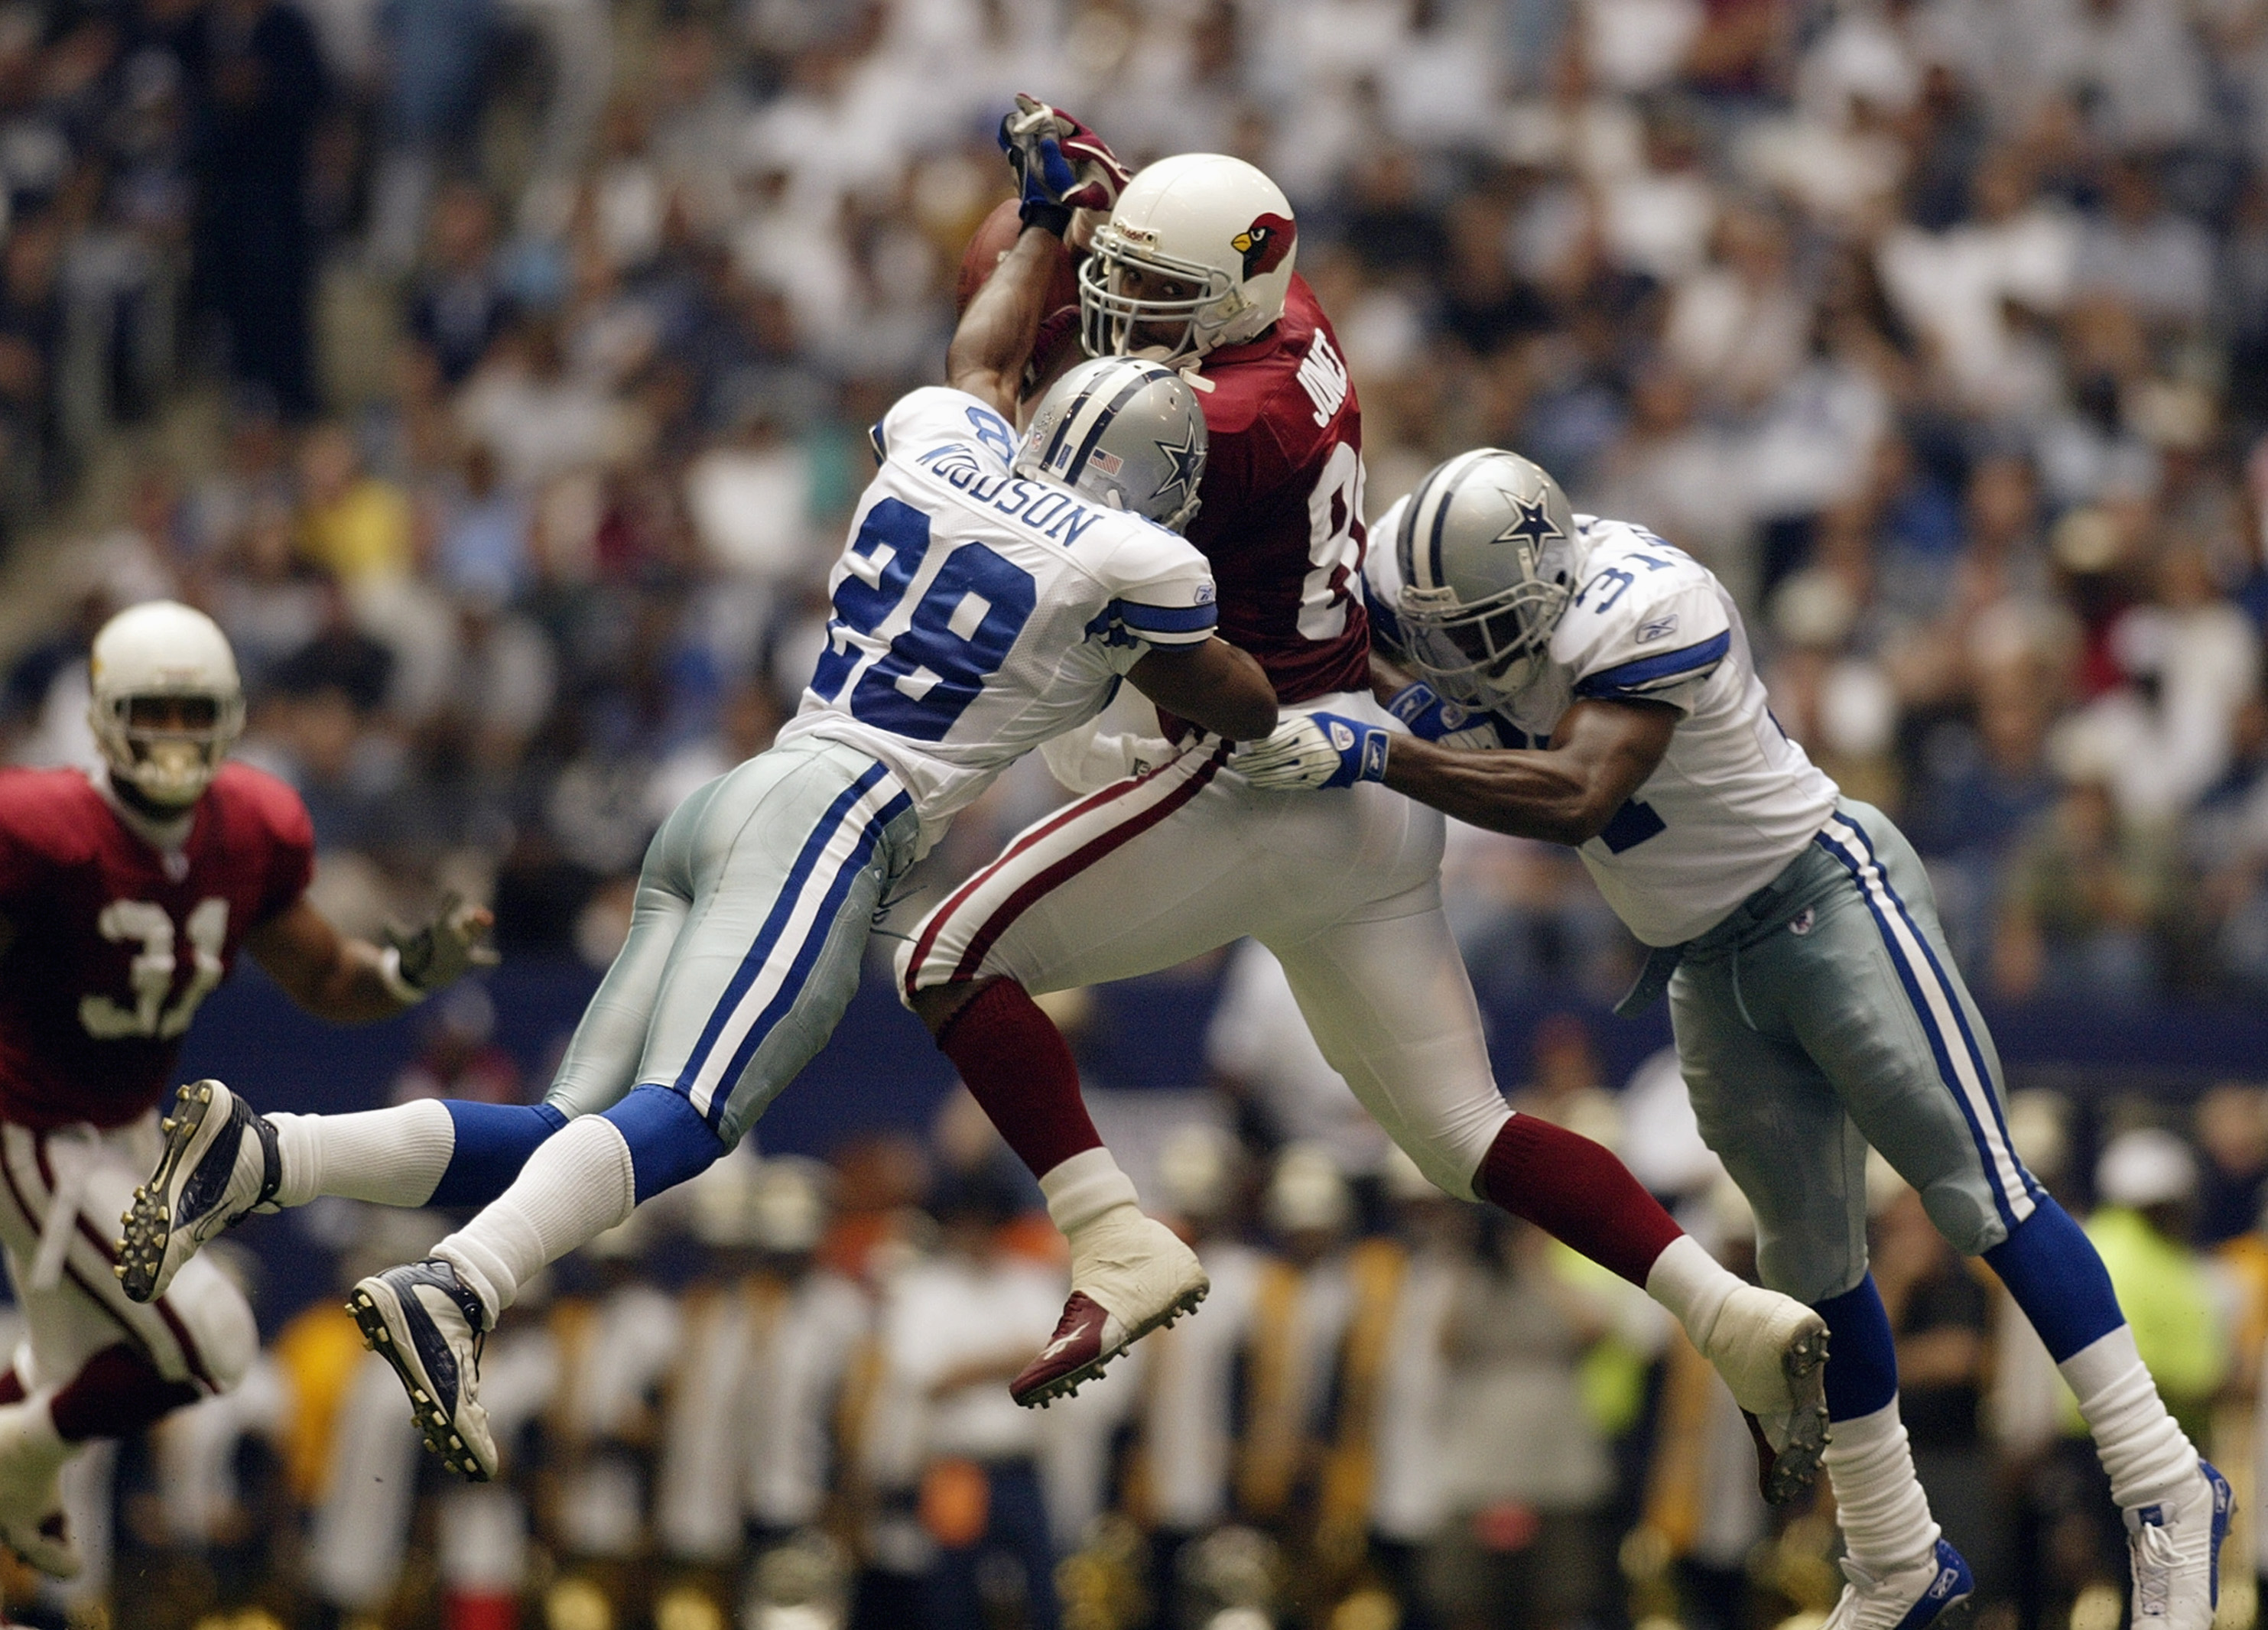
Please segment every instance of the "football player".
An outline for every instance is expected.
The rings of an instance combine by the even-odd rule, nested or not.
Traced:
[[[1604,1148],[1535,1117],[1513,1115],[1493,1082],[1475,998],[1441,909],[1439,873],[1446,826],[1439,815],[1366,784],[1335,799],[1297,799],[1253,787],[1230,760],[1228,746],[1166,720],[1175,744],[1027,830],[934,910],[906,943],[899,962],[902,990],[1009,1143],[1035,1175],[1072,1250],[1072,1290],[1054,1339],[1011,1386],[1020,1403],[1038,1404],[1075,1389],[1145,1333],[1205,1294],[1203,1267],[1170,1230],[1145,1214],[1085,1111],[1071,1052],[1031,995],[1153,972],[1248,935],[1275,951],[1322,1054],[1432,1181],[1453,1195],[1492,1200],[1647,1289],[1682,1321],[1780,1451],[1771,1471],[1775,1498],[1793,1498],[1814,1476],[1827,1421],[1820,1374],[1825,1327],[1806,1309],[1740,1282],[1688,1237]],[[1388,716],[1369,694],[1359,405],[1325,316],[1295,270],[1297,225],[1285,195],[1257,169],[1234,158],[1196,153],[1161,160],[1130,179],[1090,130],[1046,106],[1021,98],[1001,133],[1020,179],[1028,239],[1069,229],[1078,208],[1109,208],[1079,273],[1086,344],[1095,352],[1143,356],[1176,368],[1197,389],[1210,434],[1200,514],[1189,536],[1213,563],[1224,630],[1256,655],[1285,702],[1327,706],[1381,731]],[[1011,255],[993,278],[1043,279],[1049,262]]]
[[[1679,1059],[1704,1134],[1754,1206],[1764,1281],[1819,1308],[1833,1335],[1825,1382],[1833,1425],[1825,1460],[1849,1550],[1833,1630],[1918,1630],[1970,1592],[1970,1573],[1933,1521],[1899,1417],[1892,1332],[1867,1268],[1864,1171],[1870,1143],[1916,1188],[1936,1226],[1962,1252],[1986,1259],[2046,1342],[2090,1428],[2131,1540],[2134,1625],[2154,1630],[2205,1630],[2214,1615],[2218,1548],[2230,1518],[2229,1486],[2186,1438],[2160,1400],[2094,1245],[2019,1160],[2007,1132],[1997,1054],[1947,947],[1920,860],[1888,816],[1841,793],[1772,719],[1734,602],[1706,569],[1639,526],[1573,513],[1557,482],[1518,455],[1484,448],[1441,464],[1380,521],[1391,543],[1366,568],[1375,642],[1422,675],[1388,701],[1405,734],[1351,713],[1294,716],[1236,761],[1255,785],[1297,789],[1378,783],[1481,827],[1576,846],[1603,894],[1653,955],[1625,1012],[1669,992]]]
[[[483,957],[488,913],[453,901],[416,936],[385,947],[340,935],[306,898],[314,841],[305,805],[284,782],[225,758],[243,723],[244,704],[233,654],[222,631],[200,611],[161,600],[136,606],[110,619],[92,642],[92,720],[101,769],[0,770],[0,1244],[28,1337],[0,1379],[0,1538],[46,1573],[69,1576],[79,1565],[57,1494],[61,1468],[89,1440],[133,1435],[177,1406],[236,1385],[257,1350],[257,1331],[245,1298],[216,1267],[201,1263],[151,1303],[130,1301],[117,1278],[109,1227],[151,1164],[159,1135],[155,1108],[198,1008],[247,950],[303,1008],[339,1024],[373,1021],[402,1011]]]
[[[475,1481],[493,1474],[497,1453],[476,1395],[476,1345],[531,1275],[625,1219],[637,1203],[699,1172],[728,1150],[826,1041],[850,999],[880,900],[965,805],[1032,746],[1100,713],[1123,679],[1223,743],[1264,736],[1276,722],[1276,699],[1254,660],[1216,637],[1215,586],[1204,558],[1174,531],[1196,513],[1207,442],[1194,390],[1170,369],[1127,358],[1086,363],[1050,387],[1021,442],[993,406],[1021,375],[1028,326],[1014,279],[978,295],[946,359],[953,386],[917,389],[895,404],[872,432],[881,468],[863,496],[833,578],[829,637],[798,712],[769,750],[695,792],[662,824],[644,863],[630,936],[589,1005],[544,1105],[504,1108],[491,1122],[454,1121],[450,1106],[410,1106],[340,1117],[258,1116],[216,1083],[194,1130],[177,1127],[147,1201],[128,1219],[129,1237],[158,1289],[201,1243],[259,1203],[297,1204],[323,1191],[415,1206],[460,1178],[489,1181],[491,1202],[425,1260],[364,1279],[350,1303],[367,1337],[400,1373],[425,1440],[452,1470]],[[1013,265],[1044,246],[1012,249]]]

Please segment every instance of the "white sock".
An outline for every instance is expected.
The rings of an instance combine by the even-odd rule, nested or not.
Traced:
[[[544,1267],[626,1220],[635,1206],[635,1178],[630,1149],[617,1127],[600,1115],[581,1116],[541,1145],[504,1193],[435,1247],[434,1254],[450,1262],[483,1303],[490,1327],[515,1298],[520,1286]]]
[[[1038,1178],[1052,1220],[1066,1236],[1119,1205],[1137,1205],[1138,1197],[1130,1179],[1123,1173],[1108,1149],[1098,1146],[1064,1160]]]
[[[1836,1499],[1838,1520],[1852,1561],[1877,1577],[1909,1567],[1931,1555],[1940,1533],[1914,1468],[1908,1437],[1896,1399],[1871,1414],[1832,1422],[1823,1460]]]
[[[1705,1351],[1708,1338],[1727,1300],[1744,1281],[1723,1267],[1690,1235],[1681,1235],[1661,1252],[1648,1272],[1645,1288],[1649,1296],[1675,1317],[1697,1347]]]
[[[319,1196],[331,1195],[393,1206],[418,1208],[428,1201],[446,1171],[454,1151],[454,1121],[439,1100],[423,1099],[381,1110],[339,1114],[270,1113],[266,1118],[276,1131],[281,1182],[272,1202],[280,1208],[305,1205]]]
[[[2197,1478],[2199,1455],[2165,1406],[2139,1353],[2131,1327],[2123,1324],[2058,1365],[2093,1435],[2102,1465],[2110,1479],[2115,1503],[2124,1510],[2171,1500]]]

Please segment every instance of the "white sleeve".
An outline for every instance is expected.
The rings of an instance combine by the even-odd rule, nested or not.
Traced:
[[[911,458],[925,448],[952,442],[976,444],[996,459],[1003,472],[1012,463],[1018,439],[1013,430],[997,412],[974,395],[942,385],[917,388],[900,399],[869,431],[869,442],[879,465],[895,455]]]
[[[1129,517],[1130,522],[1102,568],[1112,597],[1103,614],[1117,644],[1128,638],[1151,647],[1192,647],[1206,642],[1219,622],[1215,585],[1206,560],[1192,545],[1162,527]]]
[[[1609,558],[1587,579],[1553,638],[1553,657],[1570,670],[1575,700],[1661,701],[1690,713],[1704,683],[1728,655],[1732,642],[1731,619],[1722,595],[1706,572],[1683,556],[1664,553],[1665,565],[1653,568],[1644,553]]]

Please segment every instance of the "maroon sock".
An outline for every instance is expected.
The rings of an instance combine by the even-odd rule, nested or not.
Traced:
[[[1609,1150],[1596,1142],[1531,1115],[1515,1114],[1502,1128],[1482,1161],[1476,1186],[1487,1199],[1513,1215],[1533,1223],[1585,1256],[1642,1288],[1656,1259],[1683,1230]]]
[[[0,1373],[0,1406],[13,1404],[20,1401],[27,1396],[27,1390],[18,1372],[12,1368]]]
[[[1102,1145],[1081,1097],[1078,1068],[1068,1046],[1053,1023],[1016,980],[998,978],[960,1010],[937,1037],[938,1045],[956,1067],[965,1084],[1008,1143],[1036,1178],[1073,1156]]]
[[[166,1381],[143,1354],[122,1343],[98,1352],[50,1402],[51,1419],[58,1435],[68,1443],[98,1437],[120,1438],[134,1435],[174,1409],[195,1401],[202,1393],[189,1383]]]

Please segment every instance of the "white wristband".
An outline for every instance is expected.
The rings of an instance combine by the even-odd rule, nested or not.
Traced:
[[[381,950],[378,963],[379,976],[388,993],[405,1007],[416,1005],[425,1000],[429,994],[410,982],[401,973],[399,948],[389,945]]]

